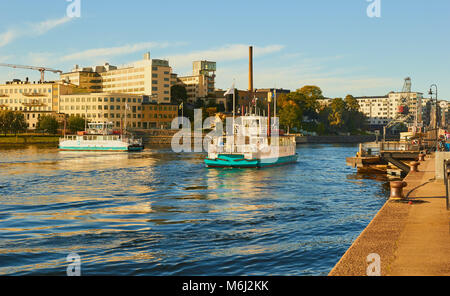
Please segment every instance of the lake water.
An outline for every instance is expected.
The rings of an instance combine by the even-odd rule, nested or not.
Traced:
[[[0,148],[0,275],[66,275],[67,255],[74,252],[81,257],[81,275],[326,275],[386,201],[389,193],[383,181],[358,176],[354,169],[346,166],[344,158],[356,155],[357,145],[298,145],[299,163],[264,169],[209,169],[204,166],[202,153],[178,154],[163,148],[147,149],[140,153],[59,152],[54,146],[35,146]]]

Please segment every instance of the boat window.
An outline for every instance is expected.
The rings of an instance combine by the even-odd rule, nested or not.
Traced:
[[[250,138],[251,137],[247,136],[245,138],[245,144],[248,145],[250,144]]]
[[[87,136],[83,136],[83,140],[87,140]]]

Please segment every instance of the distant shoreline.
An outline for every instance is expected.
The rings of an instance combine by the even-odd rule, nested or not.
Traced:
[[[18,135],[17,137],[13,135],[7,135],[6,138],[4,135],[0,136],[0,145],[4,146],[5,145],[17,145],[40,144],[57,144],[59,141],[60,136],[56,135]]]

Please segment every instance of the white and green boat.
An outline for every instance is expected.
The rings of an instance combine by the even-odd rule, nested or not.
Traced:
[[[296,143],[295,136],[291,135],[280,135],[276,133],[267,132],[267,117],[263,116],[249,115],[251,116],[242,116],[236,119],[237,124],[234,124],[234,135],[225,135],[213,137],[208,147],[208,156],[204,161],[207,167],[258,168],[274,166],[297,162],[298,158],[296,151]]]
[[[69,135],[65,136],[59,140],[59,149],[63,151],[121,151],[125,152],[130,151],[141,151],[144,147],[142,143],[142,139],[135,139],[131,136],[113,132],[113,123],[89,123],[87,131],[80,132],[76,135]]]

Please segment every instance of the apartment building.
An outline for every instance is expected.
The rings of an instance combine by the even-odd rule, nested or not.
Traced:
[[[74,92],[74,87],[53,82],[43,83],[32,83],[27,80],[23,81],[16,79],[14,80],[0,85],[0,110],[7,110],[23,112],[29,129],[35,129],[37,122],[41,115],[45,115],[52,114],[56,116],[59,111],[59,96],[62,95],[72,93]]]
[[[61,74],[61,80],[67,83],[73,84],[90,92],[119,93],[124,93],[149,96],[151,101],[157,103],[170,103],[170,91],[172,75],[172,70],[167,60],[153,59],[150,58],[150,53],[145,53],[143,60],[134,62],[120,67],[111,65],[108,62],[101,66],[88,67],[80,68],[77,64],[71,72]]]
[[[360,111],[365,114],[368,119],[369,126],[373,128],[378,128],[387,124],[397,116],[402,99],[407,97],[409,94],[409,98],[410,103],[408,107],[411,114],[415,117],[417,117],[417,121],[420,125],[423,121],[422,114],[422,102],[423,94],[416,92],[410,93],[392,92],[384,96],[374,96],[356,97],[360,107]]]
[[[188,102],[193,104],[199,98],[206,98],[214,95],[215,87],[215,80],[216,62],[208,61],[193,61],[193,70],[192,75],[179,77],[177,78],[177,82],[185,87],[187,92]]]
[[[119,129],[125,126],[137,129],[152,129],[150,128],[165,129],[170,128],[170,124],[173,119],[178,116],[178,106],[170,104],[160,104],[151,102],[148,96],[132,94],[114,93],[88,93],[84,94],[61,95],[60,99],[60,111],[68,115],[78,116],[86,118],[91,122],[109,122],[113,123],[115,128]]]

